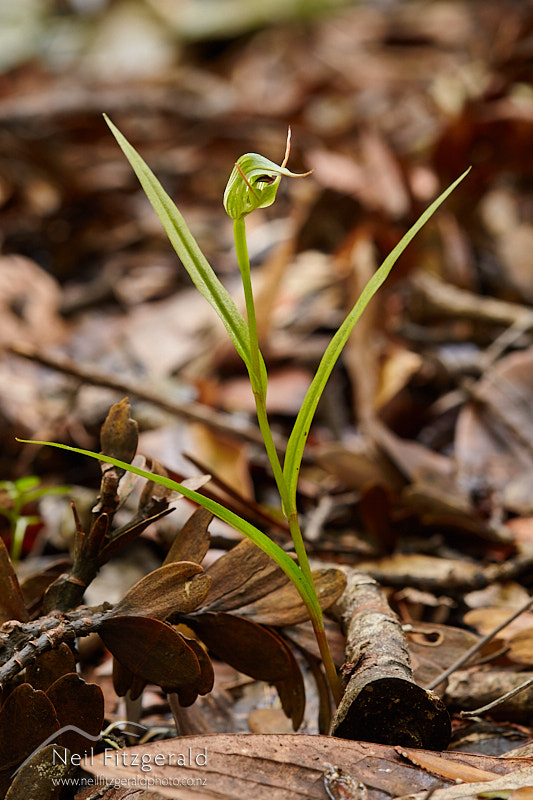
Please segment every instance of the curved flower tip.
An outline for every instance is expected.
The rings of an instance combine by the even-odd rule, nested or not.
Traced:
[[[248,153],[240,157],[234,166],[226,187],[223,200],[224,207],[229,216],[234,219],[242,218],[255,209],[269,206],[274,203],[278,187],[282,176],[291,177],[304,177],[311,174],[312,170],[302,174],[293,173],[285,167],[288,160],[290,149],[290,128],[289,128],[284,159],[281,165],[276,164],[265,157],[255,153]]]

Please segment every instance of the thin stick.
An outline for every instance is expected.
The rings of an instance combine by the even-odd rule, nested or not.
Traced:
[[[46,354],[25,345],[13,345],[10,349],[13,354],[41,364],[64,374],[69,375],[91,385],[106,387],[150,403],[171,413],[192,422],[199,422],[213,429],[253,443],[263,445],[263,439],[257,426],[247,422],[235,422],[230,414],[218,411],[198,403],[178,403],[172,402],[144,388],[139,381],[130,381],[113,377],[98,370],[77,364],[69,359]],[[286,440],[281,436],[273,432],[273,439],[276,449],[281,453],[285,452]]]
[[[495,628],[483,637],[473,646],[427,686],[426,688],[431,690],[434,689],[453,673],[466,663],[470,658],[480,650],[498,633],[515,619],[530,608],[533,603],[533,598],[529,598],[527,602],[502,623]]]
[[[509,699],[533,686],[533,678],[529,679],[519,686],[513,689],[486,705],[471,711],[461,711],[460,716],[464,718],[474,717],[480,714],[490,710],[502,704]]]

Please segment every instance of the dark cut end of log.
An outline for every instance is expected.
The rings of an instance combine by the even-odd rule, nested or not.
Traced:
[[[347,686],[345,697],[352,700],[342,703],[334,720],[332,733],[336,737],[359,741],[370,741],[383,744],[422,748],[433,750],[444,750],[448,745],[451,733],[450,719],[444,704],[437,695],[420,687],[413,682],[401,678],[385,677],[367,680],[363,685],[356,673]]]
[[[347,574],[347,588],[336,604],[346,635],[346,660],[343,670],[347,685],[332,725],[332,734],[340,738],[368,741],[384,744],[438,750],[446,749],[451,735],[451,724],[445,705],[437,695],[417,685],[414,681],[406,639],[398,618],[389,605],[377,582],[369,576],[349,570]]]

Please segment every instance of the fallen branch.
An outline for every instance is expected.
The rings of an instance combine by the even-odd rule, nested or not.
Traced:
[[[72,642],[77,638],[86,636],[99,629],[103,622],[113,616],[112,607],[108,604],[94,608],[82,607],[69,614],[50,615],[31,622],[23,623],[16,621],[6,622],[0,629],[0,645],[4,662],[0,669],[0,686],[4,685],[14,678],[17,674],[32,663],[37,656],[58,647],[62,642]]]
[[[378,584],[370,576],[349,571],[347,588],[337,603],[346,636],[346,662],[343,669],[347,685],[333,722],[332,733],[342,738],[442,750],[446,748],[450,735],[450,722],[445,706],[437,695],[418,686],[414,681],[405,637],[398,619],[389,606]]]

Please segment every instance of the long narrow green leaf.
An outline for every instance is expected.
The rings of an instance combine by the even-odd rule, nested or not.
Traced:
[[[438,208],[470,171],[466,171],[442,193],[423,213],[388,256],[367,283],[351,311],[331,340],[324,354],[298,414],[288,442],[284,464],[284,474],[288,487],[290,501],[294,503],[301,460],[311,424],[320,398],[333,368],[357,321],[376,292],[383,283],[397,260],[415,236]]]
[[[286,574],[296,587],[308,609],[314,599],[299,567],[285,551],[265,534],[254,526],[217,502],[198,493],[169,478],[142,469],[112,457],[63,444],[52,442],[16,439],[24,443],[51,446],[84,455],[113,465],[171,489],[202,506],[249,538],[274,561]]]
[[[219,315],[227,330],[238,353],[250,369],[250,356],[248,330],[244,319],[230,295],[218,278],[196,242],[183,217],[172,200],[143,159],[113,123],[104,115],[106,121],[121,148],[137,176],[154,210],[161,222],[173,247],[197,288]]]

